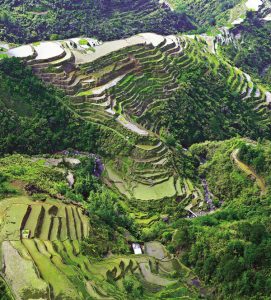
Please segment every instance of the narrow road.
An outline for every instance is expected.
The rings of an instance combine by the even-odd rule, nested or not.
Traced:
[[[245,172],[248,176],[253,176],[256,180],[256,182],[261,191],[261,193],[263,196],[266,192],[266,186],[264,180],[259,176],[256,173],[252,168],[241,161],[240,161],[238,157],[239,149],[236,149],[232,152],[231,157],[235,163],[238,167],[240,169]]]

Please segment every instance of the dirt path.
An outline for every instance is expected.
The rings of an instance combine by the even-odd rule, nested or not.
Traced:
[[[248,176],[253,176],[256,180],[256,182],[261,191],[261,193],[262,195],[266,193],[266,186],[264,180],[259,176],[256,173],[252,168],[241,161],[240,161],[238,157],[239,149],[236,149],[232,152],[231,157],[235,163],[238,167],[240,169],[245,172]]]

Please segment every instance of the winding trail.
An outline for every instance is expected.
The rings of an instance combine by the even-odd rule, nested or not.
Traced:
[[[261,193],[263,196],[266,192],[266,186],[264,180],[259,176],[256,173],[252,168],[241,161],[238,159],[239,149],[236,149],[232,152],[231,157],[240,170],[244,171],[248,176],[253,176],[256,180],[256,182],[261,191]]]

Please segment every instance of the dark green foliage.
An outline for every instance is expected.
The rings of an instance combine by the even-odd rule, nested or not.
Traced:
[[[199,276],[205,279],[206,283],[211,283],[217,287],[217,297],[221,297],[224,299],[230,299],[229,295],[241,298],[247,296],[258,295],[259,299],[270,292],[269,283],[269,279],[271,267],[271,257],[270,253],[271,245],[271,235],[267,228],[268,224],[268,220],[261,214],[261,210],[253,212],[253,218],[263,219],[265,223],[253,222],[248,219],[246,222],[239,221],[237,227],[231,224],[231,222],[220,221],[216,218],[216,214],[212,217],[215,221],[214,228],[204,228],[207,224],[199,219],[194,221],[190,221],[185,228],[175,225],[183,235],[194,239],[192,244],[189,239],[179,238],[183,236],[178,233],[174,239],[175,246],[175,250],[181,248],[183,254],[183,262],[194,268]],[[234,210],[242,209],[235,206]],[[247,279],[254,278],[253,282]],[[247,218],[249,212],[244,216]]]
[[[256,14],[248,13],[245,22],[232,29],[232,32],[234,35],[241,34],[241,39],[236,40],[237,46],[231,43],[227,45],[221,47],[222,53],[227,57],[238,67],[240,67],[245,71],[259,78],[268,84],[271,84],[271,67],[270,63],[271,59],[271,38],[270,40],[271,23],[260,20],[260,16]]]
[[[182,253],[181,257],[183,262],[194,269],[198,276],[215,288],[214,299],[267,299],[270,295],[271,255],[271,237],[270,224],[271,202],[270,192],[260,198],[258,189],[253,188],[253,181],[249,179],[241,179],[243,175],[236,167],[230,159],[230,155],[234,149],[241,149],[242,159],[246,159],[252,163],[260,155],[266,161],[264,169],[260,168],[262,175],[267,176],[271,170],[269,162],[270,156],[270,143],[265,141],[258,145],[250,143],[246,140],[236,139],[230,141],[206,143],[199,145],[193,145],[191,149],[193,154],[207,161],[199,167],[199,172],[206,176],[211,191],[220,199],[225,201],[221,209],[210,215],[204,216],[190,220],[176,221],[172,224],[174,232],[172,242],[168,242],[168,247],[172,252]]]
[[[88,201],[86,205],[88,213],[90,216],[90,223],[91,227],[89,237],[81,243],[81,247],[84,254],[99,257],[106,255],[110,252],[118,254],[121,253],[129,253],[130,251],[129,247],[124,237],[124,231],[128,229],[131,233],[136,234],[136,229],[134,224],[128,213],[120,203],[118,195],[117,195],[101,184],[101,182],[97,182],[94,189],[90,193]]]
[[[0,300],[12,300],[13,298],[11,296],[9,291],[8,290],[4,280],[3,281],[2,277],[0,277]]]
[[[239,155],[240,159],[246,163],[254,168],[258,173],[262,173],[270,168],[270,165],[267,164],[264,153],[264,149],[259,143],[256,147],[256,145],[251,145],[243,143],[240,147]]]
[[[141,32],[148,32],[152,31],[165,34],[192,29],[193,27],[185,14],[172,12],[161,8],[157,0],[152,0],[143,1],[139,0],[134,1],[130,0],[124,2],[116,0],[106,1],[95,0],[85,1],[66,0],[62,1],[59,0],[51,1],[18,0],[20,1],[1,1],[0,27],[2,27],[0,35],[0,39],[5,39],[11,42],[18,42],[23,43],[28,42],[39,41],[45,39],[70,38],[74,36],[86,35],[90,37],[94,36],[103,40],[111,40],[126,37]]]
[[[242,1],[238,0],[196,0],[198,1],[192,0],[172,0],[177,10],[187,13],[193,21],[199,24],[202,28],[207,29],[209,26],[220,25],[224,23],[229,15],[229,10],[233,8]]]
[[[71,147],[89,151],[93,151],[95,148],[97,129],[90,124],[85,123],[78,120],[74,117],[73,113],[66,108],[65,101],[69,101],[64,98],[63,94],[50,87],[46,87],[38,78],[33,75],[30,69],[26,67],[17,59],[6,59],[0,62],[0,139],[0,154],[6,153],[17,152],[32,154],[45,153],[50,153]]]
[[[124,208],[118,202],[118,196],[108,189],[102,186],[95,191],[90,192],[88,209],[91,215],[94,214],[102,221],[109,225],[110,227],[115,228],[118,226],[130,228],[133,224],[132,220],[128,216]]]
[[[199,170],[200,175],[206,176],[208,184],[213,194],[221,201],[229,201],[243,194],[248,195],[255,192],[252,182],[246,175],[244,172],[239,171],[232,162],[230,158],[233,150],[231,149],[239,148],[243,143],[239,138],[227,141],[219,142],[212,142],[204,144],[194,144],[191,148],[192,153],[199,157],[207,159],[207,162],[200,167]],[[222,214],[227,214],[227,212],[221,211]],[[231,213],[231,217],[235,217]]]
[[[81,159],[81,163],[79,168],[76,172],[76,181],[74,187],[74,193],[82,195],[84,200],[87,200],[91,191],[96,190],[96,187],[98,183],[98,179],[97,178],[93,176],[94,166],[94,159],[89,158]]]
[[[0,173],[0,199],[5,197],[9,195],[15,194],[16,192],[17,191],[9,186],[7,177]]]
[[[129,277],[125,277],[123,283],[124,288],[127,293],[128,300],[129,299],[142,299],[144,290],[142,285],[139,281],[135,276],[127,276]]]
[[[189,145],[207,140],[223,140],[234,136],[238,134],[256,139],[259,137],[270,137],[270,128],[262,121],[262,117],[256,114],[251,108],[250,103],[241,100],[239,95],[231,92],[227,86],[226,79],[223,75],[226,73],[225,69],[221,66],[220,74],[216,75],[210,72],[206,69],[206,65],[202,62],[198,66],[196,70],[194,68],[189,71],[184,70],[180,79],[181,89],[173,96],[171,100],[165,103],[165,110],[164,127],[169,129],[175,138],[185,145]]]

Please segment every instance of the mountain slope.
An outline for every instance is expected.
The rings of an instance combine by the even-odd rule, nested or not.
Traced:
[[[217,53],[213,43],[209,45],[203,36],[170,35],[164,36],[152,33],[142,33],[125,39],[102,43],[86,37],[34,43],[2,50],[0,91],[1,114],[0,135],[1,155],[15,152],[44,155],[27,157],[16,155],[0,158],[0,240],[5,268],[3,273],[17,298],[66,299],[197,299],[201,297],[215,299],[266,299],[270,293],[270,141],[270,91]],[[144,255],[132,255],[131,243],[144,244]],[[16,276],[20,269],[24,269],[24,277]],[[26,288],[34,282],[36,289]],[[100,177],[92,176],[98,171]]]
[[[200,278],[204,278],[206,284],[216,287],[213,295],[213,299],[267,299],[270,294],[270,271],[271,273],[269,216],[270,210],[270,141],[265,141],[259,144],[249,140],[240,138],[221,142],[208,142],[193,145],[190,150],[197,157],[199,168],[199,175],[207,180],[209,189],[216,196],[221,208],[209,215],[193,219],[173,222],[173,229],[174,235],[169,247],[176,253],[180,253],[182,261],[194,269]],[[265,184],[264,193],[259,183],[259,178]]]
[[[248,14],[245,22],[231,29],[229,33],[231,36],[231,42],[222,42],[221,49],[223,54],[233,62],[237,66],[248,72],[269,85],[271,82],[271,70],[270,65],[271,57],[270,53],[271,43],[270,35],[271,27],[271,22],[263,19],[259,14]]]
[[[1,224],[0,233],[0,240],[1,252],[0,260],[4,267],[1,274],[9,284],[15,299],[115,299],[123,300],[130,299],[159,299],[161,289],[170,296],[177,293],[187,299],[197,299],[198,291],[190,283],[194,275],[167,252],[165,248],[159,243],[145,243],[146,254],[142,255],[133,255],[124,236],[128,229],[132,232],[132,223],[127,216],[127,212],[121,205],[117,196],[103,188],[99,182],[92,177],[93,186],[89,200],[78,203],[56,193],[59,187],[79,196],[78,184],[80,180],[91,174],[92,170],[85,166],[88,159],[79,156],[75,159],[70,158],[28,157],[14,155],[0,159],[0,170],[1,176],[5,176],[6,183],[14,188],[4,195],[0,189],[1,202],[0,207]],[[77,176],[77,185],[73,188],[69,187],[65,181],[65,174],[68,170]],[[163,254],[163,258],[151,253],[154,249]],[[181,274],[182,279],[176,280],[172,274]],[[96,200],[97,207],[91,207]],[[69,163],[80,162],[74,166]]]
[[[268,92],[262,87],[255,84],[246,74],[210,53],[204,41],[185,37],[171,36],[165,37],[153,34],[141,34],[127,39],[105,43],[88,49],[80,47],[80,42],[65,41],[44,43],[16,48],[9,51],[9,55],[25,56],[27,63],[38,77],[64,91],[70,97],[65,104],[83,124],[91,124],[117,138],[121,145],[128,145],[117,155],[112,151],[115,146],[107,137],[101,138],[99,144],[105,152],[99,152],[107,158],[106,167],[109,182],[135,206],[141,206],[147,209],[150,205],[158,209],[162,202],[169,198],[171,202],[177,196],[186,198],[190,193],[184,180],[187,176],[185,169],[181,170],[187,159],[181,147],[174,148],[178,142],[187,145],[208,139],[224,139],[239,134],[253,138],[270,136],[270,117]],[[196,187],[191,186],[192,194],[202,199]],[[45,48],[53,51],[42,52]]]
[[[185,14],[181,14],[162,8],[158,1],[154,0],[143,1],[141,0],[132,1],[130,0],[125,2],[116,0],[107,1],[103,0],[81,1],[82,2],[68,0],[62,1],[35,1],[31,0],[25,1],[1,1],[0,26],[0,40],[17,43],[23,43],[60,38],[70,38],[74,36],[85,35],[104,40],[109,40],[126,37],[139,32],[146,31],[153,31],[165,34],[188,30],[194,28]]]
[[[185,12],[199,27],[201,32],[212,31],[216,28],[220,29],[219,28],[223,26],[231,27],[236,24],[240,24],[245,18],[247,12],[255,11],[257,12],[259,11],[266,16],[270,10],[270,0],[232,0],[228,1],[224,0],[199,1],[185,0],[168,0],[169,4],[177,11],[181,12]]]
[[[177,0],[170,0],[169,3],[171,3],[176,11],[180,11],[185,12],[190,16],[192,20],[201,26],[207,26],[222,25],[228,22],[232,18],[234,14],[234,10],[240,10],[242,5],[241,4],[245,1],[239,0],[233,0],[227,1],[225,0],[199,1],[183,0],[185,1]]]

